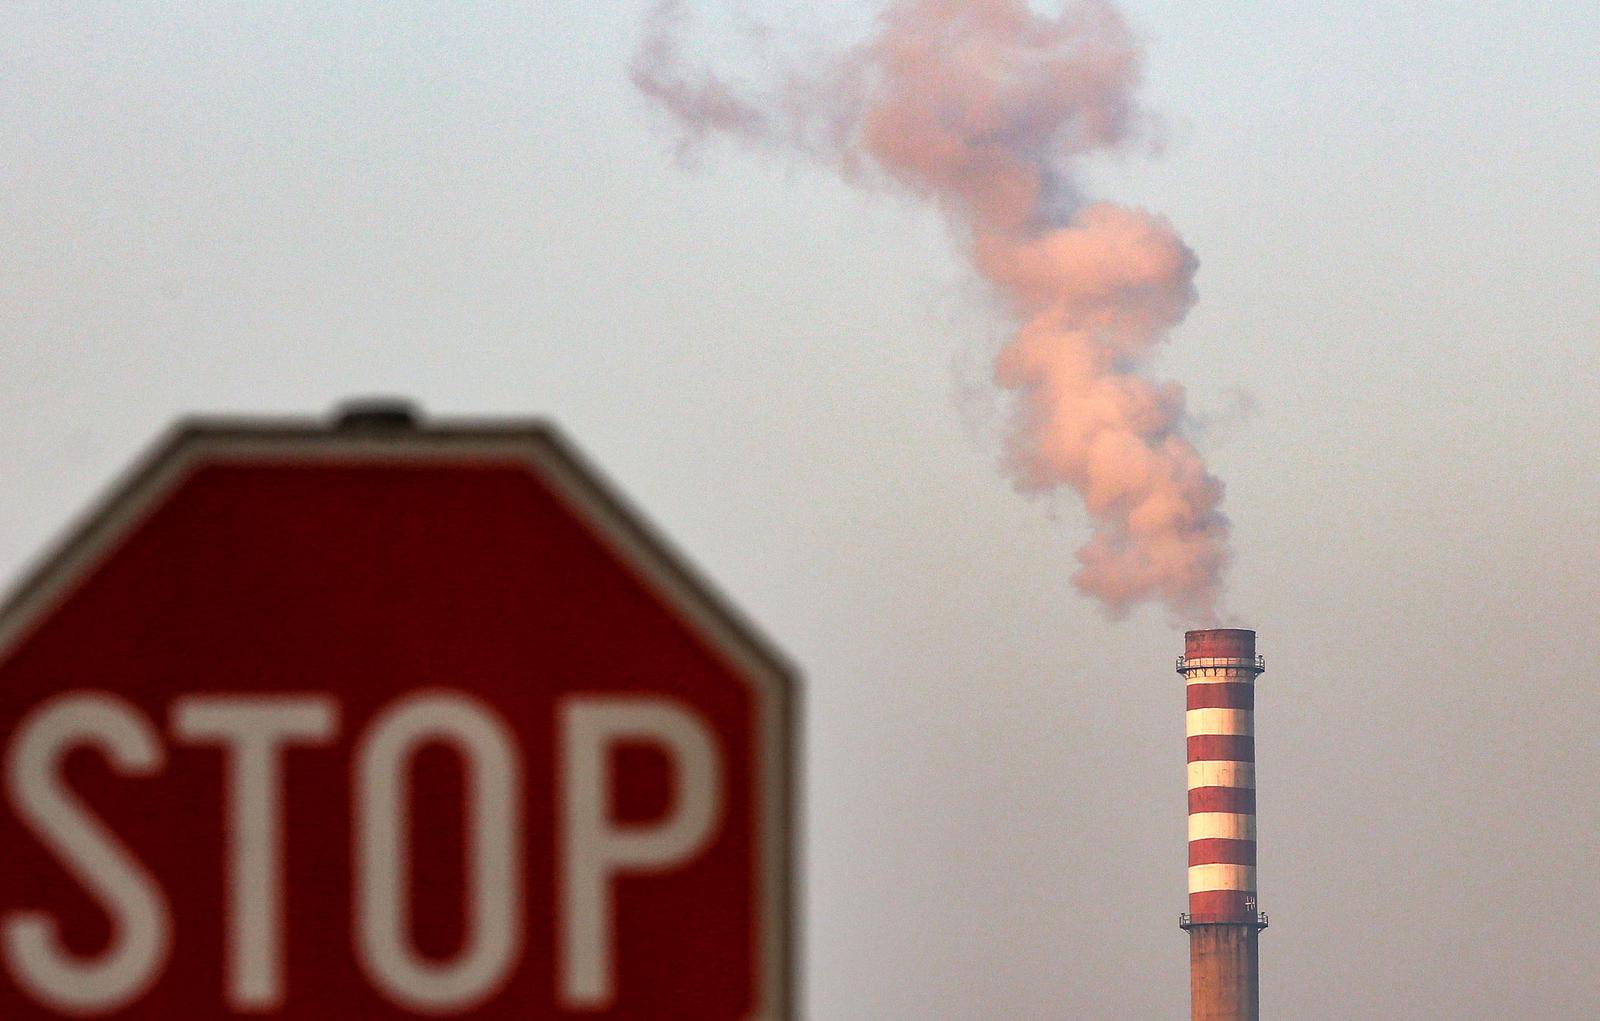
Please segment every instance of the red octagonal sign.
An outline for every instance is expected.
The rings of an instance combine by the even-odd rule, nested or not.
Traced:
[[[0,1016],[196,1019],[242,1016],[735,1019],[791,1017],[790,858],[791,681],[787,670],[608,493],[547,427],[425,428],[358,420],[346,427],[201,425],[183,428],[30,580],[0,615],[0,729],[5,791],[0,834]]]

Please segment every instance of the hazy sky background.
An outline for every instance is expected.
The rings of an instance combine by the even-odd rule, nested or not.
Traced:
[[[1074,501],[1025,501],[995,470],[1004,411],[983,388],[985,358],[1002,333],[929,210],[851,191],[826,172],[713,145],[688,170],[672,160],[672,135],[626,79],[643,4],[548,2],[523,5],[0,5],[0,573],[10,579],[181,412],[320,412],[350,393],[401,391],[439,414],[548,414],[802,666],[807,677],[806,978],[810,1016],[821,1019],[1168,1019],[1186,1014],[1184,759],[1180,630],[1154,609],[1112,625],[1069,584],[1085,523]],[[1287,1019],[1600,1017],[1600,741],[1600,567],[1600,15],[1591,3],[1358,4],[1137,1],[1123,5],[1148,41],[1148,100],[1166,118],[1165,154],[1095,168],[1100,193],[1166,213],[1200,257],[1200,303],[1157,368],[1221,423],[1200,435],[1236,529],[1230,601],[1268,659],[1257,702],[1264,1015]],[[1255,395],[1255,415],[1230,421],[1237,386]]]

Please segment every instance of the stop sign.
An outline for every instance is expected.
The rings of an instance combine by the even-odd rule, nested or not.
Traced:
[[[179,429],[33,577],[0,613],[0,728],[5,794],[0,831],[0,1017],[222,1018],[226,1016],[775,1019],[791,1016],[790,799],[792,684],[787,669],[617,501],[546,426],[428,427],[358,418],[342,426],[196,424]]]

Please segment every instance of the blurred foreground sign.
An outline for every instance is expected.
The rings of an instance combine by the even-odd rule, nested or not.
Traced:
[[[22,589],[0,614],[0,730],[5,792],[0,828],[0,1017],[216,1018],[220,1016],[745,1019],[790,1017],[790,681],[785,668],[616,502],[551,430],[535,425],[418,429],[400,416],[367,415],[338,427],[197,425],[180,429]]]

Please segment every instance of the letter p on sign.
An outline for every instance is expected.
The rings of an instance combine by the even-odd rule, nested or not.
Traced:
[[[548,426],[338,427],[213,423],[184,426],[0,609],[0,1018],[671,1018],[792,1019],[790,736],[794,683],[784,664],[619,503]]]

